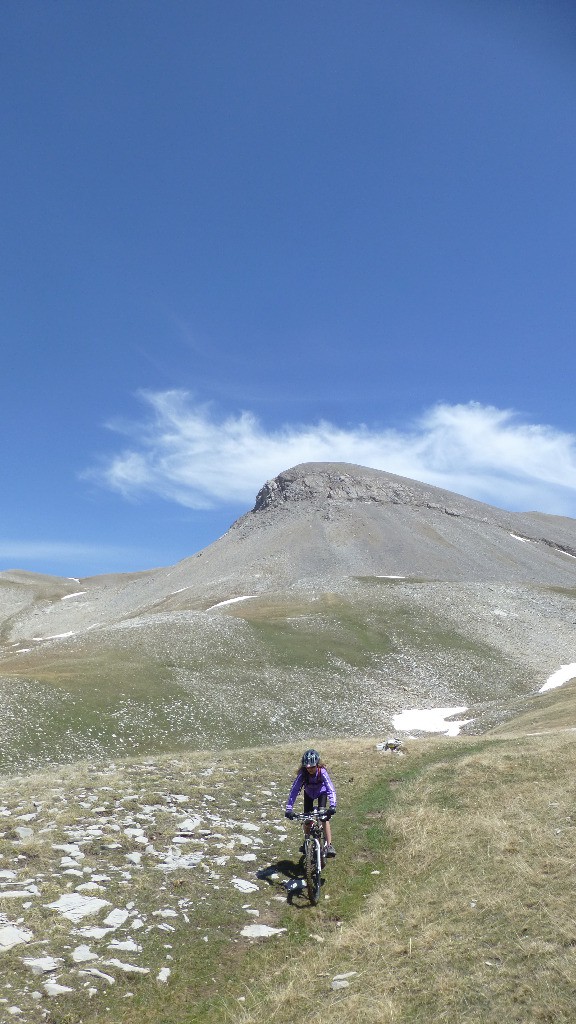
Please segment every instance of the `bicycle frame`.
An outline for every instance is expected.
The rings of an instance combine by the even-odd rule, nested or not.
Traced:
[[[319,897],[321,884],[321,872],[326,863],[325,852],[325,837],[322,823],[328,819],[329,815],[325,808],[314,808],[311,812],[293,815],[293,819],[305,823],[310,822],[311,826],[309,832],[305,835],[304,844],[304,856],[308,896],[312,905],[316,905]]]

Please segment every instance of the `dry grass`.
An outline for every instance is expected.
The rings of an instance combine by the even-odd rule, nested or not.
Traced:
[[[576,763],[576,739],[566,732],[533,740],[462,742],[423,746],[418,769],[407,765],[387,824],[395,837],[383,883],[357,915],[311,957],[308,952],[283,968],[249,1008],[232,1018],[243,1024],[258,1024],[266,1020],[290,1024],[305,1017],[312,1024],[327,1024],[338,1017],[354,1024],[442,1022],[453,1024],[573,1021],[576,989],[576,925],[573,912],[574,854],[574,782]],[[332,977],[356,970],[347,989],[331,991]]]
[[[571,730],[576,726],[574,707],[576,700],[576,682],[573,681],[561,688],[552,690],[543,694],[539,694],[523,701],[521,711],[510,720],[494,729],[494,735],[509,736],[514,736],[553,731],[564,729]]]

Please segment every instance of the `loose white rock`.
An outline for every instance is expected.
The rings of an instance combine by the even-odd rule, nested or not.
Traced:
[[[7,925],[0,928],[0,953],[8,950],[21,943],[28,943],[33,937],[33,933],[25,929],[19,928],[13,925]]]
[[[84,969],[77,972],[81,975],[87,975],[92,977],[96,977],[102,979],[106,981],[111,985],[115,983],[115,978],[105,973],[94,967]]]
[[[194,831],[202,821],[201,817],[199,815],[195,815],[191,817],[188,817],[183,821],[179,827],[179,832],[181,833]]]
[[[21,841],[23,841],[32,837],[34,833],[32,828],[26,827],[21,826],[14,829],[17,836]]]
[[[234,842],[239,842],[242,846],[253,847],[255,843],[254,839],[248,836],[241,834],[233,834],[231,837],[231,843],[229,848],[233,848]]]
[[[187,854],[183,854],[179,847],[174,846],[169,849],[167,853],[161,855],[163,858],[162,862],[158,864],[158,868],[164,871],[171,871],[195,868],[201,862],[203,854],[198,852]]]
[[[54,981],[49,981],[44,983],[44,990],[48,996],[53,997],[66,993],[75,991],[68,986],[64,986]]]
[[[107,949],[130,952],[141,952],[143,947],[139,945],[131,938],[123,941],[115,939],[113,939],[108,945]]]
[[[63,895],[56,901],[46,906],[51,909],[54,909],[64,917],[76,923],[86,916],[90,916],[98,912],[105,906],[110,905],[108,901],[100,898],[85,896],[79,893],[71,893]]]
[[[103,922],[103,924],[112,928],[116,928],[123,924],[127,919],[130,913],[126,910],[116,908],[107,915]]]
[[[97,954],[92,952],[88,946],[83,944],[75,948],[71,954],[72,958],[75,963],[83,963],[99,958]]]
[[[101,939],[110,934],[115,928],[105,928],[96,926],[94,927],[89,927],[76,930],[76,934],[80,935],[85,938]]]
[[[4,891],[0,891],[0,899],[13,899],[29,897],[33,895],[39,895],[39,890],[35,887],[29,889],[25,889]]]
[[[258,886],[250,881],[236,877],[232,877],[232,882],[233,886],[240,892],[250,892],[258,890]]]
[[[52,849],[61,852],[70,856],[77,860],[85,858],[85,854],[81,850],[78,844],[74,843],[70,844],[53,844]]]
[[[266,925],[256,924],[244,926],[241,932],[242,936],[250,938],[260,938],[269,937],[286,931],[288,929],[282,928],[274,928]]]
[[[23,962],[27,967],[31,969],[34,974],[38,975],[51,972],[58,969],[63,962],[63,958],[57,958],[50,956],[44,956],[46,957],[34,958],[24,958]]]
[[[115,958],[103,962],[107,965],[115,967],[121,970],[125,973],[129,973],[146,975],[150,973],[149,968],[143,968],[136,965],[125,963]]]

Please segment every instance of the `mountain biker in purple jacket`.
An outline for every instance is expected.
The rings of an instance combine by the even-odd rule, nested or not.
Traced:
[[[310,813],[316,800],[319,808],[325,808],[329,800],[328,819],[323,824],[327,846],[325,854],[329,857],[335,857],[336,853],[331,840],[331,828],[329,819],[336,811],[336,792],[327,770],[318,752],[312,748],[304,752],[299,770],[293,783],[286,804],[285,817],[292,819],[294,804],[302,788],[304,789],[304,813]],[[311,826],[311,822],[304,822],[305,835],[309,833]]]

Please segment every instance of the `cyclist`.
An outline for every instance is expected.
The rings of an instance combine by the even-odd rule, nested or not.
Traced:
[[[332,844],[330,818],[336,811],[336,794],[334,786],[319,753],[314,749],[307,749],[302,756],[301,764],[290,791],[286,805],[285,816],[292,819],[294,804],[302,788],[304,788],[304,813],[310,813],[316,799],[318,808],[325,808],[329,800],[328,817],[323,823],[326,842],[326,857],[336,857],[336,852]],[[305,822],[304,827],[306,835],[310,832],[311,822]]]

